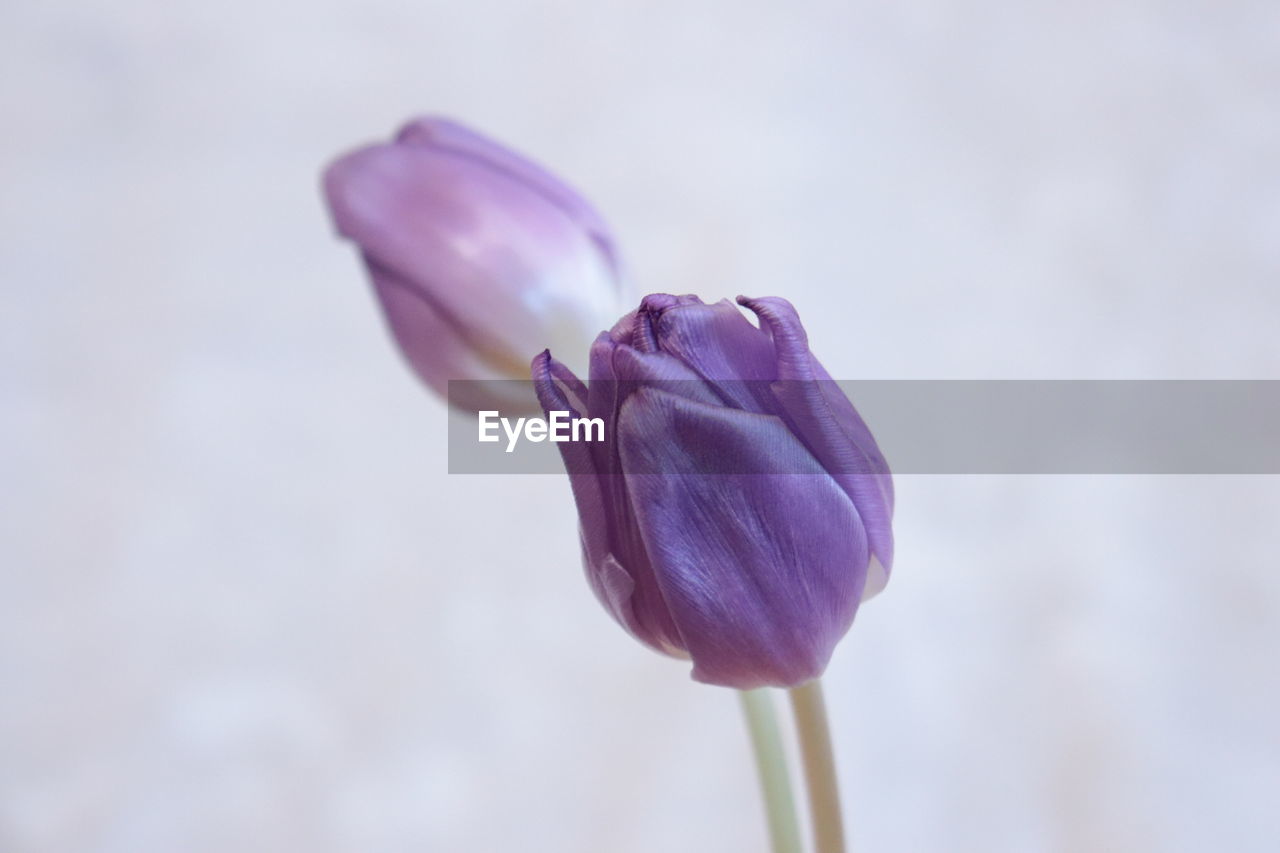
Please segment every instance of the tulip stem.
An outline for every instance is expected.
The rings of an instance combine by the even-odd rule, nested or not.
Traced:
[[[810,807],[810,812],[816,853],[844,853],[846,848],[835,766],[828,721],[820,680],[816,679],[791,690],[790,694],[798,735]]]
[[[799,827],[784,750],[771,695],[767,688],[739,692],[751,740],[765,806],[769,834],[773,853],[801,853],[802,849]]]

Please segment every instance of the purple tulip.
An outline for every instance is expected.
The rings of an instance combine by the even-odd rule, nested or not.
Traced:
[[[637,638],[658,651],[692,659],[695,680],[732,687],[795,686],[820,676],[840,638],[848,631],[861,601],[885,586],[892,559],[892,483],[886,463],[863,420],[808,349],[807,336],[791,304],[780,298],[738,299],[760,319],[758,328],[727,300],[709,306],[693,296],[652,295],[593,344],[588,388],[546,351],[533,360],[534,381],[543,409],[604,420],[606,441],[559,444],[579,511],[585,567],[592,589],[613,617]]]
[[[411,366],[428,386],[445,395],[448,380],[527,379],[528,360],[547,347],[585,353],[596,331],[622,311],[623,287],[612,239],[604,221],[582,197],[537,165],[452,121],[425,117],[407,124],[392,143],[371,145],[339,158],[324,173],[324,189],[339,233],[358,244],[391,331]],[[518,382],[466,385],[476,399],[452,400],[467,409],[533,406],[535,401],[503,398]]]

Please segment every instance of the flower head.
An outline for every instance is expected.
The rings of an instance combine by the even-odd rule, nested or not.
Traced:
[[[528,359],[547,346],[571,352],[584,351],[597,330],[621,311],[622,280],[612,238],[600,215],[578,194],[538,165],[457,123],[439,118],[423,118],[408,123],[392,142],[367,146],[336,160],[324,173],[324,191],[339,233],[357,243],[391,330],[408,362],[427,385],[445,395],[448,380],[527,379]],[[534,402],[517,400],[453,400],[470,409]],[[517,383],[468,383],[470,393],[496,393]]]
[[[544,409],[604,419],[606,442],[560,444],[579,511],[585,567],[594,592],[614,618],[638,639],[661,652],[692,659],[694,679],[732,687],[793,686],[819,677],[862,600],[884,586],[892,560],[892,483],[886,463],[863,420],[809,350],[805,332],[791,304],[780,298],[738,299],[760,319],[755,326],[729,301],[706,305],[695,296],[652,295],[596,341],[591,351],[588,386],[544,352],[532,362],[535,386]]]

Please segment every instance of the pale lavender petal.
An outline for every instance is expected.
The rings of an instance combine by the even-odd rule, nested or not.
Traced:
[[[577,354],[606,320],[616,316],[621,284],[611,262],[575,215],[547,198],[544,183],[528,183],[466,151],[426,144],[409,133],[403,142],[370,146],[338,159],[325,173],[325,191],[339,232],[359,244],[369,262],[417,292],[458,338],[476,350],[480,358],[509,378],[526,377],[529,360],[545,347]],[[463,374],[449,378],[479,378]]]
[[[471,410],[489,409],[523,413],[537,411],[536,401],[517,383],[512,383],[503,363],[487,360],[485,352],[464,338],[460,330],[434,307],[428,294],[393,272],[369,260],[366,265],[386,322],[404,358],[426,385],[461,408]],[[469,382],[455,385],[451,395],[449,380],[459,378],[474,380],[507,380]]]
[[[562,211],[596,242],[616,274],[620,272],[617,251],[610,230],[599,212],[580,194],[558,177],[531,160],[479,133],[447,118],[428,116],[409,121],[398,133],[397,142],[451,152],[471,158],[481,164],[506,173],[512,180],[538,192]]]

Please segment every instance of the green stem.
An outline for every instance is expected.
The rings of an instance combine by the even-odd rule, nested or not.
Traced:
[[[766,688],[739,692],[752,743],[765,806],[771,846],[774,853],[802,853],[802,844],[784,751],[771,696]]]
[[[834,759],[826,710],[820,681],[816,679],[789,691],[797,728],[809,800],[816,853],[842,853],[846,850]]]

